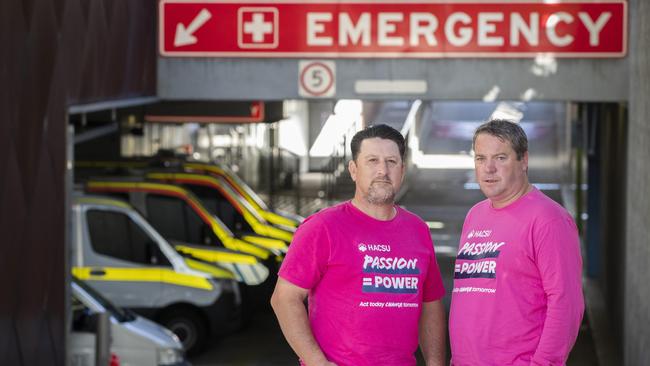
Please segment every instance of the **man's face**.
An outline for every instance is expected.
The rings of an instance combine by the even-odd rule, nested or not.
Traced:
[[[361,198],[365,199],[368,203],[381,205],[386,204],[392,204],[397,193],[401,185],[404,174],[404,167],[397,144],[392,140],[377,138],[369,138],[362,141],[356,161],[350,161],[349,166],[349,170],[352,178],[356,184],[356,188],[355,197]]]
[[[516,153],[509,142],[489,134],[484,133],[478,135],[474,144],[475,156],[475,172],[477,181],[482,191],[486,197],[492,201],[494,207],[502,207],[510,203],[517,198],[520,192],[527,187],[528,179],[526,174],[528,166],[528,153],[526,152],[520,160],[517,160]]]

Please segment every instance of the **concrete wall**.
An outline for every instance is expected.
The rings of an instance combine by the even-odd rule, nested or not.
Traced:
[[[490,93],[495,99],[506,100],[516,99],[591,101],[626,101],[629,87],[627,77],[628,58],[608,59],[549,59],[545,60],[523,59],[342,59],[333,60],[336,64],[336,94],[333,98],[342,99],[482,99]],[[174,58],[158,57],[158,96],[164,99],[206,99],[243,100],[258,99],[298,99],[299,59],[238,59]],[[365,79],[412,79],[427,81],[427,91],[421,94],[399,95],[357,94],[354,89],[354,82]]]
[[[629,12],[631,20],[630,29],[630,99],[627,192],[626,266],[625,309],[624,351],[625,365],[631,366],[642,365],[650,365],[650,230],[650,164],[648,160],[650,155],[650,68],[650,24],[647,20],[650,15],[650,2],[643,0],[630,0],[629,5]]]

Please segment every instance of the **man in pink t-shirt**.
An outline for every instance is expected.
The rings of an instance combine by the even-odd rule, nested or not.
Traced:
[[[475,132],[473,141],[476,179],[487,199],[474,206],[467,215],[463,228],[455,268],[449,324],[453,366],[506,365],[564,365],[577,336],[584,309],[581,281],[582,264],[577,229],[570,215],[559,205],[531,185],[528,180],[528,150],[526,134],[518,124],[502,120],[494,120],[480,126]]]
[[[398,366],[415,365],[415,352],[419,343],[427,365],[443,365],[445,361],[445,313],[441,301],[444,291],[428,227],[420,218],[394,204],[394,199],[404,176],[405,141],[398,131],[386,125],[377,125],[358,132],[351,141],[352,159],[349,164],[349,170],[356,187],[352,200],[324,210],[310,217],[298,228],[279,273],[279,277],[271,302],[287,341],[305,365]],[[308,313],[303,304],[308,297]]]

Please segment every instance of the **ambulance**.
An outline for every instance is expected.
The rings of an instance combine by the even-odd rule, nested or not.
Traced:
[[[184,157],[169,154],[161,151],[160,155],[148,158],[134,158],[112,161],[75,161],[75,174],[82,177],[90,177],[94,175],[106,175],[107,171],[113,174],[131,175],[136,171],[142,172],[153,169],[164,169],[168,172],[179,172],[198,173],[221,178],[231,189],[251,206],[265,221],[279,228],[293,233],[298,225],[305,219],[301,216],[270,209],[261,197],[243,180],[231,169],[222,164],[193,161],[188,160]]]
[[[190,172],[201,173],[224,178],[225,182],[229,184],[233,190],[243,197],[262,217],[270,223],[284,229],[296,231],[294,230],[304,219],[303,217],[276,210],[271,210],[256,192],[242,180],[239,176],[226,166],[200,162],[184,162],[182,165],[183,170]]]
[[[82,281],[73,277],[71,284],[71,295],[72,321],[69,342],[69,349],[70,365],[75,366],[95,366],[96,342],[96,317],[98,313],[107,313],[111,322],[110,329],[111,344],[110,350],[114,360],[118,360],[120,366],[156,365],[161,366],[191,366],[185,358],[181,342],[177,336],[169,330],[128,310],[118,307]]]
[[[72,207],[72,275],[83,281],[118,306],[132,310],[165,326],[177,335],[188,354],[194,354],[200,351],[210,337],[226,334],[239,328],[242,323],[242,297],[236,277],[230,270],[181,256],[169,244],[141,215],[125,202],[109,198],[79,195],[74,195]]]
[[[145,178],[183,186],[197,196],[208,210],[219,218],[229,228],[243,239],[255,243],[265,237],[283,241],[285,245],[282,250],[284,254],[293,237],[294,228],[284,229],[270,224],[244,198],[234,191],[223,177],[200,173],[155,171],[144,174]]]
[[[221,264],[220,259],[230,260],[224,254],[224,247],[231,254],[245,254],[255,258],[274,273],[286,250],[286,243],[280,240],[250,235],[245,239],[237,236],[217,217],[211,213],[194,194],[182,187],[165,183],[145,181],[137,177],[122,178],[90,179],[84,185],[85,192],[106,195],[126,200],[145,216],[147,220],[159,233],[173,244],[176,250],[202,260]]]

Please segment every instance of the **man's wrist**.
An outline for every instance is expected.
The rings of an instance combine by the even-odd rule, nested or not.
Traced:
[[[322,366],[331,365],[331,364],[322,352],[318,355],[312,355],[311,357],[307,358],[303,358],[303,363],[304,361],[305,366]]]
[[[436,360],[430,360],[426,362],[426,365],[429,366],[445,366],[445,362],[444,361]]]

